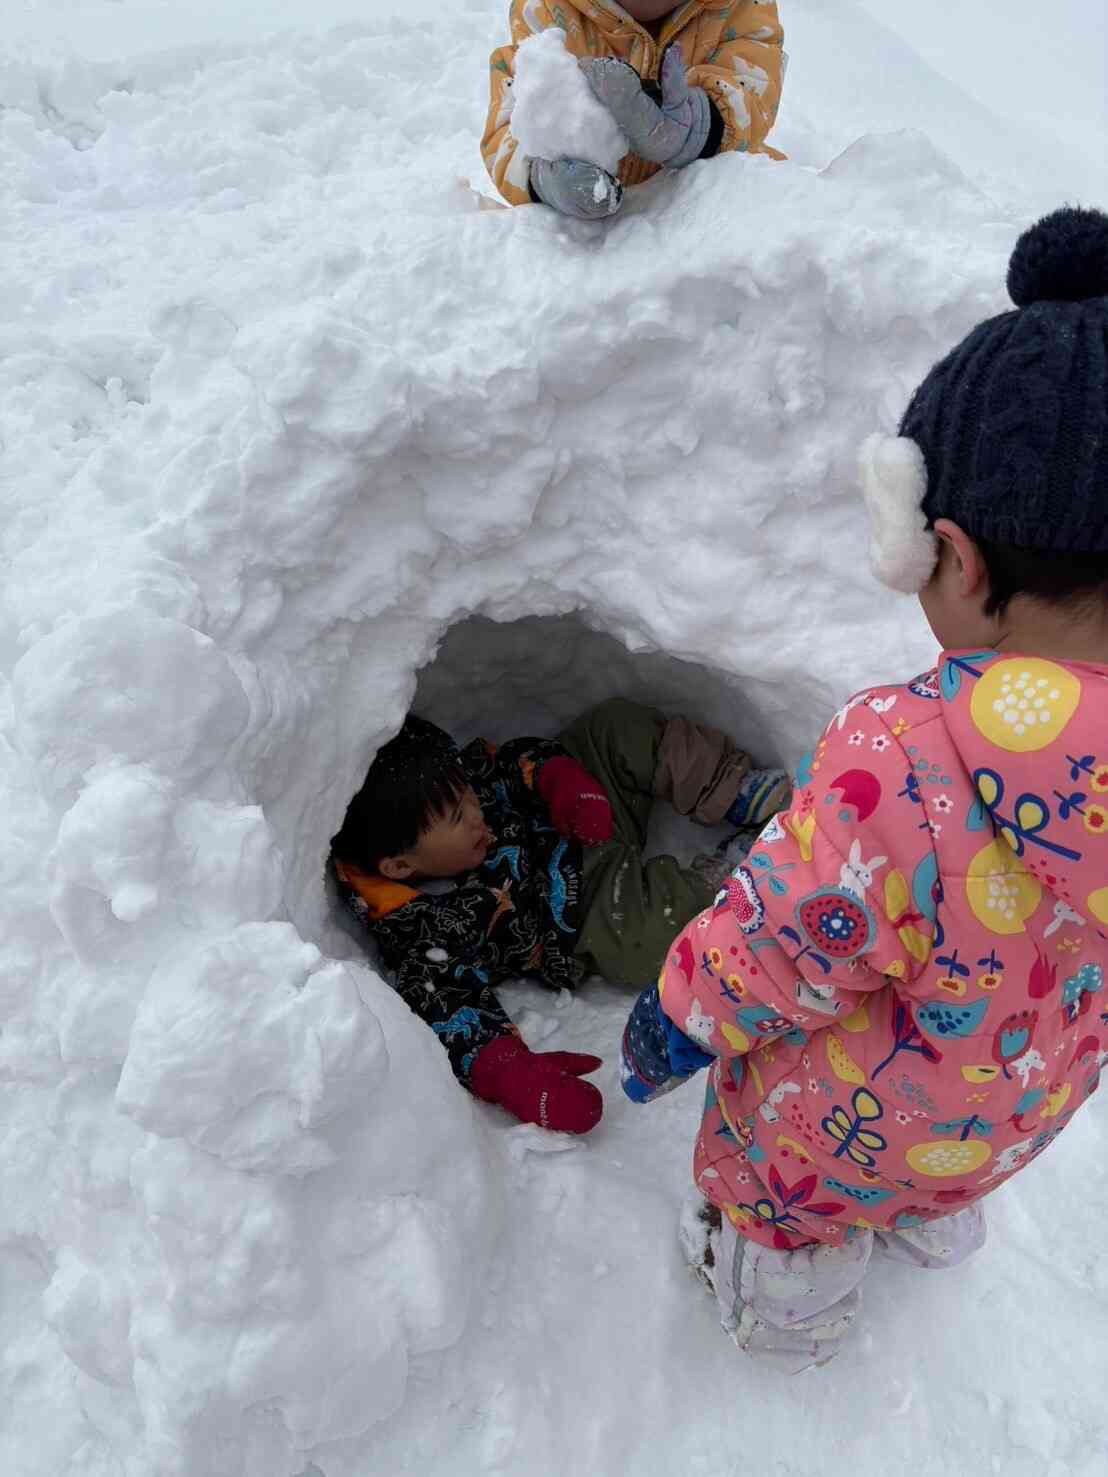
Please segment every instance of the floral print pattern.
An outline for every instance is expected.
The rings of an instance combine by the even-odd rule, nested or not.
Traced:
[[[926,1221],[985,1195],[1045,1151],[1096,1089],[1108,1054],[1108,747],[1108,668],[977,651],[944,654],[937,668],[903,687],[867,691],[841,709],[802,768],[792,806],[767,828],[716,903],[676,940],[662,972],[662,1007],[679,1025],[696,997],[715,1023],[705,1046],[715,1057],[694,1158],[700,1190],[727,1211],[744,1236],[781,1248],[844,1242],[854,1226],[895,1227],[905,1215]]]

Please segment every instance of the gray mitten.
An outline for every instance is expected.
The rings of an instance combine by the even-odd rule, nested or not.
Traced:
[[[581,219],[603,219],[616,213],[622,204],[623,188],[619,181],[597,165],[578,160],[564,158],[553,161],[538,159],[531,162],[530,179],[532,193],[542,202],[563,214]]]
[[[676,170],[699,158],[708,140],[711,127],[711,104],[703,89],[689,86],[680,46],[675,44],[666,49],[661,71],[662,100],[660,105],[645,91],[639,74],[627,63],[608,57],[584,59],[580,64],[596,97],[606,107],[628,139],[632,151],[641,158]]]

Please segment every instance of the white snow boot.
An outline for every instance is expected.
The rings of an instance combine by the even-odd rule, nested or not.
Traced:
[[[713,1248],[713,1278],[723,1326],[741,1349],[791,1375],[826,1363],[840,1351],[861,1304],[860,1286],[873,1249],[873,1233],[865,1231],[840,1247],[813,1246],[785,1252],[764,1246],[738,1234],[728,1218],[724,1217]]]
[[[678,1239],[683,1254],[691,1270],[709,1291],[716,1295],[715,1271],[718,1242],[722,1219],[720,1210],[693,1188],[687,1192],[682,1205],[678,1227]]]
[[[927,1269],[944,1269],[954,1267],[967,1260],[984,1246],[987,1233],[984,1211],[981,1202],[975,1202],[953,1214],[914,1227],[896,1231],[874,1231],[875,1252],[887,1258]]]

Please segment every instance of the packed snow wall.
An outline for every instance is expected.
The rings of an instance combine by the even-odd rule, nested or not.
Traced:
[[[419,1361],[460,1335],[500,1232],[482,1120],[451,1080],[444,1055],[329,919],[323,875],[327,844],[372,754],[398,728],[421,675],[444,640],[461,651],[422,679],[435,716],[475,731],[546,718],[552,728],[614,680],[734,730],[767,757],[794,758],[850,689],[893,674],[932,652],[922,622],[870,582],[853,463],[860,439],[894,425],[909,389],[950,342],[1002,305],[1010,243],[1023,223],[1004,214],[920,133],[864,137],[823,170],[732,156],[659,180],[607,228],[570,226],[542,210],[482,210],[451,161],[468,155],[481,110],[473,81],[484,43],[424,29],[342,32],[55,76],[55,104],[14,96],[4,117],[4,197],[15,225],[2,304],[0,1334],[5,1402],[19,1382],[11,1453],[76,1477],[295,1474],[327,1442],[356,1435],[396,1408]],[[465,99],[464,129],[444,140],[435,98],[401,86],[407,60]],[[483,641],[473,619],[496,622],[506,644]]]

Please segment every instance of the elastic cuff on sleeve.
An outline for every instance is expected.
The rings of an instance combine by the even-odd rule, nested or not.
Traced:
[[[710,122],[708,138],[699,156],[702,159],[713,158],[719,153],[723,140],[725,128],[723,117],[713,101],[709,97]]]

